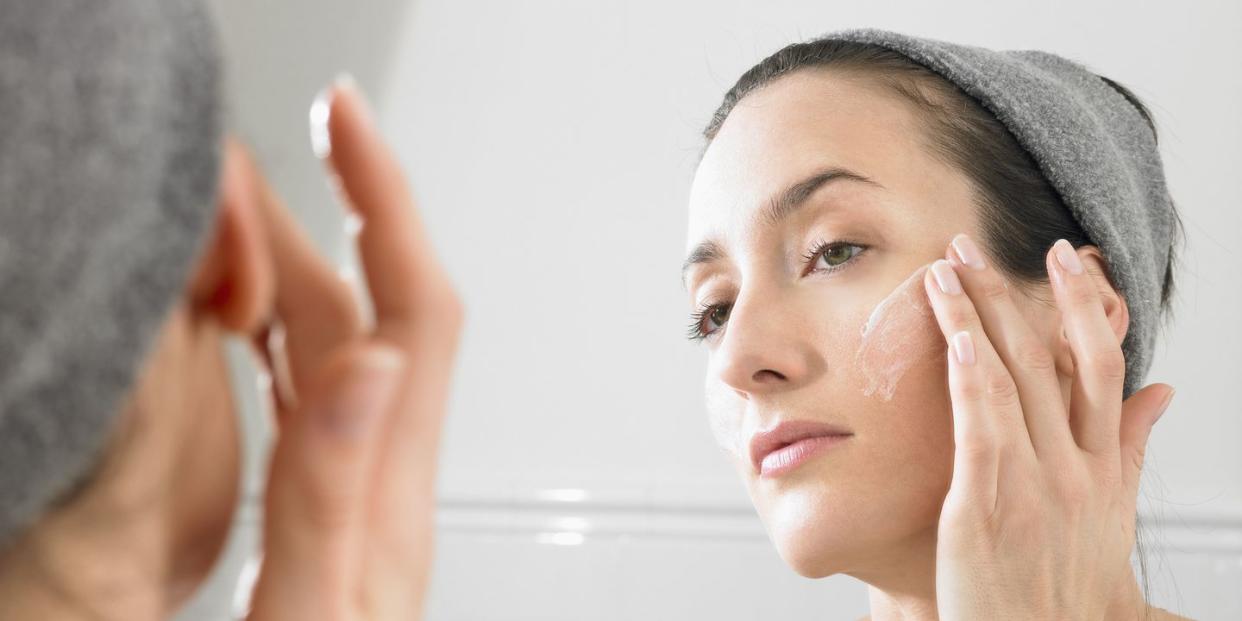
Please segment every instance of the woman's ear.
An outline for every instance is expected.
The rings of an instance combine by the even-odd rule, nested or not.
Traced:
[[[1090,245],[1084,245],[1076,249],[1077,254],[1084,265],[1087,274],[1091,276],[1098,292],[1109,324],[1119,343],[1123,341],[1128,331],[1129,319],[1128,307],[1124,298],[1116,289],[1107,276],[1107,263],[1097,246]],[[1063,325],[1061,335],[1062,340],[1066,339]],[[1063,350],[1068,351],[1068,343]]]
[[[239,142],[230,138],[225,142],[214,229],[201,255],[190,284],[190,302],[194,316],[211,318],[229,331],[246,334],[257,332],[270,313],[274,291],[273,272],[267,238],[254,181],[255,170],[253,162]]]

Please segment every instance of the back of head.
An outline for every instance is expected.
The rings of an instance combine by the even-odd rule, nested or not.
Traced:
[[[90,472],[108,439],[114,419],[162,322],[185,287],[191,268],[213,220],[222,126],[218,53],[208,17],[195,0],[0,0],[0,201],[0,437],[0,547]]]

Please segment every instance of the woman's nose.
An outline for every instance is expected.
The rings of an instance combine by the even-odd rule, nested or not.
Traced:
[[[814,346],[814,332],[799,314],[771,298],[757,299],[749,300],[738,299],[732,309],[720,344],[712,358],[712,365],[720,380],[732,388],[744,399],[759,394],[791,390],[806,384],[823,365],[816,362],[821,359]]]

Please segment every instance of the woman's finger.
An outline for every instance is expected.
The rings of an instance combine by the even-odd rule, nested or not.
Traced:
[[[375,310],[375,336],[406,350],[407,368],[394,418],[389,422],[371,504],[371,530],[375,536],[368,542],[367,577],[369,604],[375,610],[401,616],[421,608],[430,562],[434,513],[434,484],[440,434],[461,321],[460,304],[434,255],[396,158],[375,130],[365,103],[351,82],[339,83],[330,90],[329,131],[330,164],[339,176],[342,190],[362,220],[358,249]]]
[[[1128,500],[1136,501],[1148,441],[1153,425],[1161,417],[1171,401],[1174,393],[1173,388],[1166,384],[1151,384],[1135,392],[1123,404],[1120,434],[1120,464]]]
[[[1016,383],[1027,430],[1037,455],[1051,459],[1058,459],[1078,449],[1070,429],[1052,354],[1031,328],[1016,306],[1001,274],[988,265],[979,246],[967,234],[958,234],[952,241],[947,254],[979,316],[989,340]]]
[[[362,228],[358,236],[359,252],[375,309],[377,334],[392,337],[395,342],[411,342],[421,334],[433,337],[440,330],[417,320],[424,319],[434,322],[445,307],[452,307],[452,293],[416,209],[403,172],[396,157],[374,128],[369,108],[351,80],[341,80],[332,86],[328,122],[330,142],[328,160],[338,176],[347,199],[362,218]]]
[[[375,336],[407,351],[410,377],[403,393],[408,395],[413,427],[402,438],[424,438],[417,463],[424,464],[428,453],[438,443],[439,421],[461,320],[459,303],[433,253],[395,156],[376,132],[365,102],[350,81],[333,85],[329,120],[330,160],[349,199],[362,218],[362,228],[358,236],[358,248],[375,310]],[[403,424],[399,417],[393,425]]]
[[[952,403],[955,443],[953,472],[950,487],[951,497],[955,492],[961,500],[976,506],[988,516],[994,511],[998,494],[1001,453],[1001,442],[997,439],[996,422],[990,419],[984,399],[976,397],[978,391],[971,388],[981,382],[976,349],[971,332],[963,330],[951,336],[947,354],[948,378]]]
[[[316,252],[314,246],[263,176],[247,150],[239,142],[231,141],[228,147],[243,164],[257,209],[263,219],[276,278],[274,307],[276,315],[283,327],[290,377],[295,389],[302,390],[327,355],[345,342],[358,336],[362,329],[361,313],[348,286],[332,267]]]
[[[953,486],[967,488],[994,497],[1002,452],[1016,450],[1019,454],[1007,454],[1004,459],[1015,460],[1034,455],[1022,418],[1016,386],[990,343],[970,300],[965,294],[952,264],[942,259],[933,263],[924,276],[924,284],[933,310],[948,346],[949,389],[954,417],[955,455]]]
[[[1085,451],[1100,456],[1116,457],[1119,447],[1119,429],[1126,362],[1119,343],[1105,313],[1095,280],[1086,270],[1076,251],[1067,241],[1062,239],[1056,242],[1046,256],[1046,264],[1073,358],[1074,368],[1070,404],[1070,422],[1078,445]]]
[[[999,434],[996,439],[1004,444],[1023,445],[1030,449],[1031,443],[1022,415],[1020,398],[1017,385],[993,345],[972,300],[966,295],[957,270],[950,262],[942,259],[932,263],[924,279],[933,312],[950,348],[954,345],[954,340],[960,332],[968,332],[976,354],[976,370],[969,376],[961,391],[953,396],[983,408],[978,414],[987,417]],[[1028,454],[1033,455],[1033,450],[1028,450]]]
[[[373,470],[389,412],[404,371],[404,355],[392,347],[362,342],[340,349],[318,373],[299,409],[282,430],[273,455],[265,502],[264,549],[263,566],[253,594],[251,619],[262,620],[354,618],[358,604],[360,572],[366,535],[366,514]]]

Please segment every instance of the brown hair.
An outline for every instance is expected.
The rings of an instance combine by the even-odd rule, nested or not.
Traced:
[[[973,185],[984,236],[984,249],[1001,271],[1020,283],[1047,283],[1044,255],[1056,240],[1063,237],[1075,247],[1095,244],[1074,217],[1029,154],[995,116],[959,88],[930,69],[897,52],[878,45],[828,39],[793,44],[779,50],[745,72],[724,97],[702,134],[709,143],[714,138],[732,110],[746,95],[789,73],[801,70],[830,69],[861,74],[887,88],[915,106],[926,126],[925,139],[932,154],[963,172]],[[1175,243],[1170,246],[1161,295],[1162,312],[1169,313],[1179,236],[1183,236],[1181,221],[1174,210]],[[1155,136],[1156,128],[1147,107],[1128,89],[1109,78],[1099,77],[1138,108]]]

